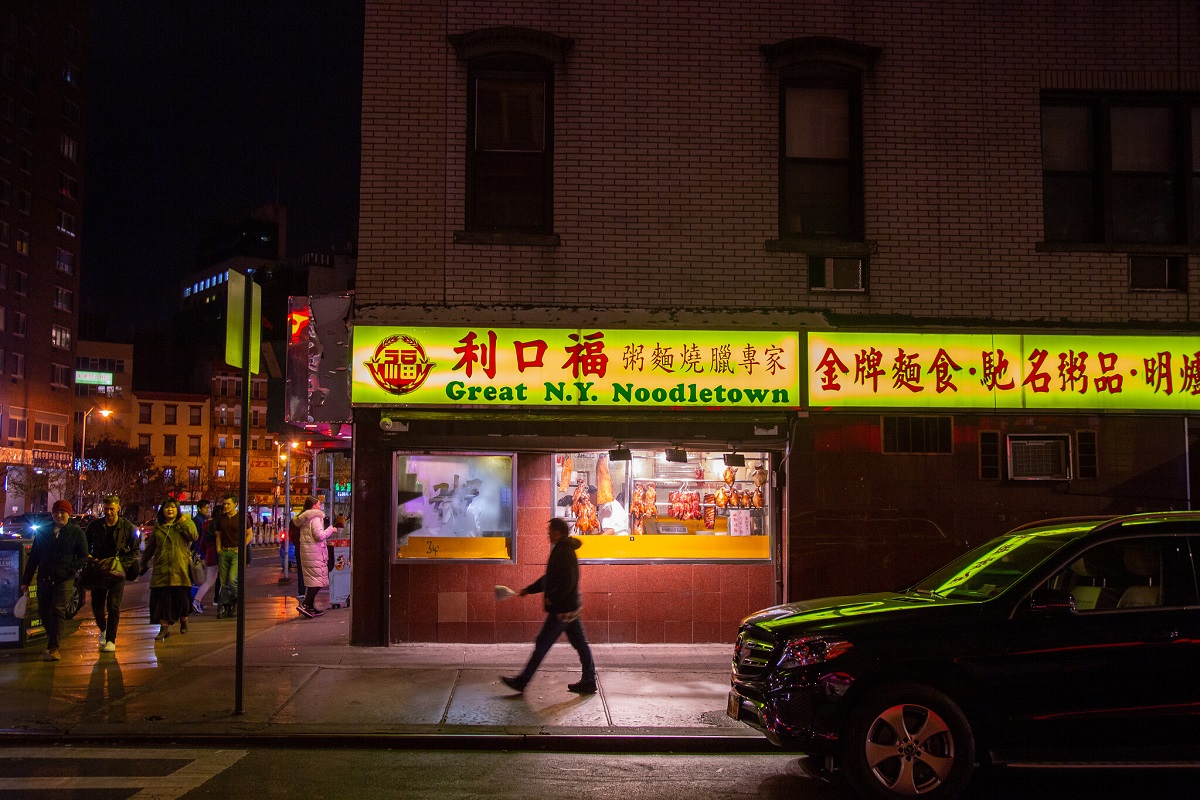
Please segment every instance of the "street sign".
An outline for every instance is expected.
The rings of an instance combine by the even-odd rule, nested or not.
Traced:
[[[250,336],[249,351],[250,362],[249,373],[256,374],[259,370],[261,343],[261,287],[251,280],[252,293],[248,321],[245,298],[247,278],[242,273],[230,269],[228,284],[226,342],[225,361],[230,367],[243,368],[243,336],[247,330]]]

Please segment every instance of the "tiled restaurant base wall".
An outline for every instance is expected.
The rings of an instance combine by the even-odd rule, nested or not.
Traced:
[[[452,642],[483,643],[532,641],[545,618],[540,595],[496,601],[493,587],[499,583],[519,590],[543,574],[549,549],[545,526],[551,515],[551,456],[523,454],[518,457],[518,558],[516,564],[466,562],[393,564],[391,575],[390,634],[391,642]],[[676,643],[731,642],[742,617],[776,602],[771,564],[584,564],[580,566],[584,629],[590,641],[597,643]]]

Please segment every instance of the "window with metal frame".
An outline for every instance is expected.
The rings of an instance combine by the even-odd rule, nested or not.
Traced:
[[[881,420],[881,448],[883,453],[908,454],[951,454],[953,450],[953,431],[952,418],[948,416],[884,416]]]

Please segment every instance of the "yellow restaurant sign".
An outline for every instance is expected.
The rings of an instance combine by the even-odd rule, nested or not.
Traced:
[[[627,330],[604,328],[554,329],[467,327],[401,328],[357,325],[352,336],[352,402],[357,404],[423,406],[589,406],[739,408],[795,408],[800,406],[800,345],[798,332]]]
[[[812,408],[936,408],[1200,411],[1200,337],[1170,336],[1078,336],[1043,334],[930,334],[856,333],[809,333],[808,338],[808,402]]]

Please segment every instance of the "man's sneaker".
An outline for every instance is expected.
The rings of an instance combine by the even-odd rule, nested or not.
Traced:
[[[53,649],[48,649],[43,657],[43,660],[48,661],[58,661],[62,659],[58,648]]]
[[[111,641],[105,641],[104,643],[100,648],[100,652],[110,653],[115,652],[116,648],[115,642]]]
[[[313,618],[318,615],[312,610],[314,609],[310,609],[301,604],[297,605],[297,611],[303,616],[307,618]]]
[[[579,694],[592,694],[597,692],[597,686],[594,680],[585,680],[570,684],[569,683],[567,688],[571,692]]]
[[[501,676],[500,680],[507,687],[518,693],[523,693],[525,686],[521,683],[517,677]]]
[[[309,609],[312,616],[316,617],[323,616],[324,610],[317,608],[315,606]]]

